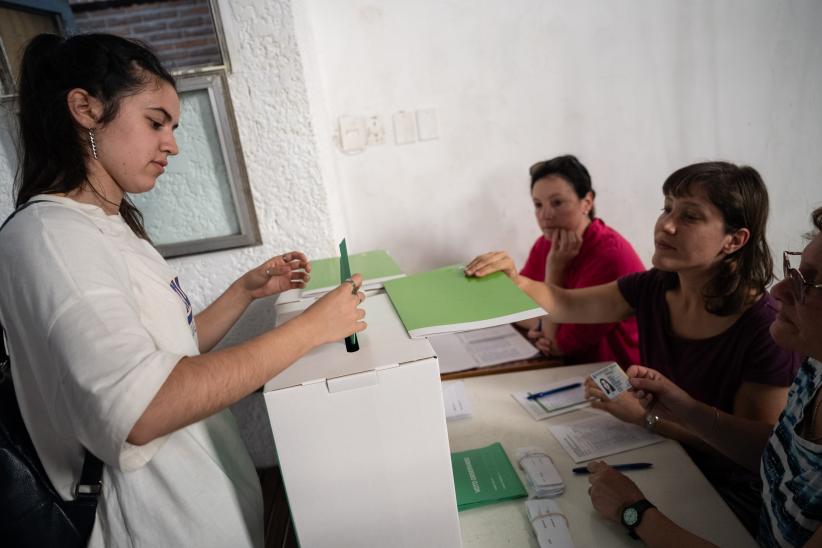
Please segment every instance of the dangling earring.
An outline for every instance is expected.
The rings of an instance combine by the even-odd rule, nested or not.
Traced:
[[[96,148],[95,137],[95,133],[93,128],[89,128],[89,137],[90,145],[93,157],[96,161],[98,159],[97,146]]]

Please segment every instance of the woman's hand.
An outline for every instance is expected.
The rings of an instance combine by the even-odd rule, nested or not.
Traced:
[[[594,508],[606,518],[617,523],[621,522],[621,513],[624,507],[645,498],[643,494],[632,480],[609,466],[603,461],[593,461],[586,466],[590,472],[589,479],[590,486],[588,492]]]
[[[629,392],[623,392],[611,400],[594,382],[589,376],[585,381],[585,395],[587,399],[592,399],[591,406],[596,409],[600,409],[606,411],[615,417],[625,422],[640,425],[644,425],[645,416],[647,411],[633,393]]]
[[[682,424],[687,424],[687,419],[695,408],[701,405],[683,390],[656,370],[633,364],[626,372],[638,398],[642,406],[647,410],[653,408],[654,413],[663,418],[669,419]]]
[[[256,299],[276,294],[291,289],[304,287],[310,278],[311,266],[307,258],[302,252],[293,251],[270,259],[242,276],[238,281],[240,285],[252,299]]]
[[[562,355],[559,349],[556,345],[555,341],[545,335],[541,329],[532,328],[527,331],[527,337],[534,345],[538,349],[545,355],[550,356],[560,356]]]
[[[583,241],[582,237],[577,232],[561,229],[554,229],[551,234],[551,248],[548,254],[546,261],[547,270],[558,269],[564,270],[570,261],[577,256],[581,248]]]
[[[518,282],[519,276],[513,261],[505,251],[497,251],[483,254],[475,258],[465,267],[464,271],[467,276],[471,276],[482,277],[495,272],[500,271],[504,272],[515,284]]]
[[[346,281],[334,290],[328,293],[314,303],[299,316],[300,320],[306,322],[306,327],[315,338],[318,345],[341,340],[348,336],[365,330],[367,325],[363,320],[366,312],[357,306],[365,300],[365,294],[358,291],[362,283],[362,278],[360,274],[354,274],[350,281]]]

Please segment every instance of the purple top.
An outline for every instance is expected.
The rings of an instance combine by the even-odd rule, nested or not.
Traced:
[[[622,295],[635,312],[638,326],[640,358],[643,365],[658,370],[696,399],[732,414],[734,398],[743,381],[785,387],[790,385],[801,363],[799,355],[777,346],[770,334],[769,327],[776,315],[772,297],[767,293],[744,312],[736,322],[721,334],[705,339],[685,339],[672,334],[670,314],[664,294],[670,287],[664,272],[653,269],[646,272],[631,274],[618,279],[618,286]]]

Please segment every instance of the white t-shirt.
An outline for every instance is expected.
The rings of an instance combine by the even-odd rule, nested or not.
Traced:
[[[23,418],[48,475],[61,496],[68,500],[82,468],[85,446],[105,463],[103,485],[90,546],[163,547],[169,546],[234,547],[263,545],[262,499],[258,477],[228,409],[143,446],[133,446],[125,439],[181,357],[199,354],[192,311],[174,273],[151,245],[135,236],[119,215],[107,216],[100,208],[65,198],[41,195],[34,198],[52,202],[36,204],[19,213],[0,233],[0,316],[7,333],[13,379]]]

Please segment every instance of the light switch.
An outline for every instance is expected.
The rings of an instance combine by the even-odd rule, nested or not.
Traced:
[[[368,139],[368,132],[365,119],[363,117],[341,116],[339,120],[340,138],[340,142],[342,150],[348,152],[357,152],[362,151],[366,148]]]
[[[416,110],[416,118],[418,130],[418,137],[420,141],[433,140],[439,138],[438,131],[437,118],[435,109]]]
[[[409,144],[417,141],[417,132],[416,117],[414,111],[398,111],[393,116],[393,120],[396,144]]]

